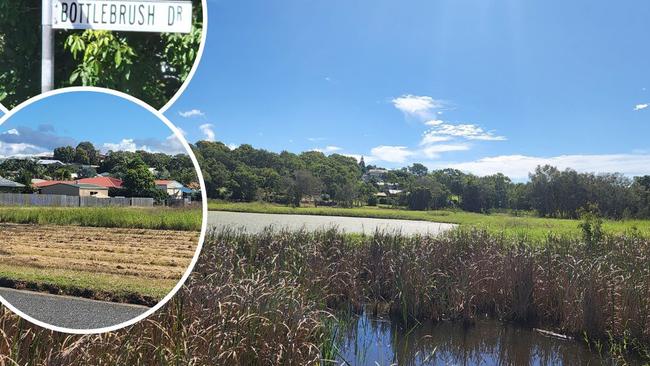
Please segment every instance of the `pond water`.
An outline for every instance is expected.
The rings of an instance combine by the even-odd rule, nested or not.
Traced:
[[[417,234],[424,235],[429,234],[436,235],[452,229],[457,225],[422,221],[347,217],[303,215],[269,214],[210,211],[208,219],[209,225],[214,228],[240,228],[250,233],[258,233],[270,226],[278,229],[301,230],[299,229],[314,230],[335,228],[348,233],[362,233],[371,234],[378,230],[388,232],[399,232],[405,235],[413,235]]]
[[[366,314],[352,318],[339,329],[339,335],[337,365],[369,366],[386,365],[407,365],[411,366],[428,365],[595,365],[610,364],[610,360],[600,357],[581,342],[556,338],[544,335],[532,329],[506,324],[491,320],[479,320],[474,325],[466,327],[459,323],[443,322],[435,323],[426,323],[410,328],[403,327],[396,323],[385,319],[371,318]]]

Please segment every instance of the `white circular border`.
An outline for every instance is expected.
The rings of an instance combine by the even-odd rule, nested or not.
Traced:
[[[54,326],[36,319],[22,312],[0,296],[0,302],[12,311],[24,319],[38,326],[51,330],[64,333],[82,335],[97,334],[115,331],[142,321],[157,311],[169,301],[182,287],[192,272],[201,253],[207,230],[207,224],[208,210],[206,189],[203,176],[197,159],[185,138],[178,128],[173,124],[159,111],[140,100],[124,93],[108,89],[92,87],[71,87],[59,89],[38,95],[22,103],[0,118],[0,126],[13,116],[23,109],[36,102],[54,95],[73,93],[86,92],[105,94],[116,96],[136,104],[150,112],[166,125],[181,142],[183,146],[189,154],[196,171],[201,189],[202,205],[202,225],[198,244],[191,262],[185,273],[173,289],[159,302],[153,307],[144,313],[132,319],[113,326],[94,329],[76,329]]]
[[[202,35],[201,40],[196,58],[188,76],[181,86],[172,97],[160,110],[161,113],[165,113],[180,97],[185,91],[189,85],[195,74],[202,59],[207,38],[208,26],[208,9],[207,0],[202,0],[202,9],[203,16]],[[0,112],[5,114],[11,112],[0,102]],[[43,93],[20,103],[15,109],[22,105],[26,102],[43,94]],[[73,88],[95,88],[93,87],[70,87]],[[48,93],[45,95],[53,95]]]

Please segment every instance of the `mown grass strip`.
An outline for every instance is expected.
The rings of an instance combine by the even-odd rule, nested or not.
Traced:
[[[137,276],[130,276],[103,274],[98,274],[62,269],[41,269],[7,265],[2,264],[0,268],[0,286],[11,288],[31,290],[61,295],[67,295],[105,301],[153,306],[163,298],[177,283],[173,280],[167,280],[145,281]]]
[[[164,230],[195,231],[201,230],[202,212],[198,209],[181,209],[159,208],[150,209],[128,208],[46,208],[24,207],[0,207],[0,223],[32,224],[45,225],[63,225],[116,228],[130,228]]]

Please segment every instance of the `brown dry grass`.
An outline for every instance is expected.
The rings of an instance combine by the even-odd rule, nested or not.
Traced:
[[[501,319],[516,321],[589,338],[597,342],[611,338],[613,346],[621,347],[611,364],[624,364],[627,351],[639,352],[646,363],[650,357],[650,240],[636,237],[608,237],[593,247],[576,240],[550,239],[541,247],[490,235],[483,231],[453,232],[440,237],[406,237],[378,233],[372,236],[352,237],[335,232],[267,232],[248,236],[227,230],[209,235],[200,260],[186,286],[159,312],[147,320],[129,328],[98,336],[66,336],[27,324],[8,312],[0,312],[0,364],[41,365],[318,365],[335,355],[331,330],[332,312],[338,309],[358,308],[367,304],[384,304],[393,315],[412,321],[455,319],[471,323],[478,315],[488,313]]]
[[[143,295],[160,298],[169,292],[187,269],[198,244],[199,232],[137,229],[78,227],[79,226],[50,226],[7,224],[0,224],[0,237],[2,241],[0,248],[0,278],[7,283],[26,283],[25,287],[37,288],[41,285],[46,285],[65,293],[78,294],[80,290],[91,290],[87,293],[119,291],[119,285],[125,285],[126,292],[139,292]]]

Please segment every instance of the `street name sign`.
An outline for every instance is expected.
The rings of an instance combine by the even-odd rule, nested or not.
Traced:
[[[53,29],[92,29],[101,30],[170,33],[190,33],[192,28],[192,1],[154,0],[52,0],[52,16],[51,20]]]

